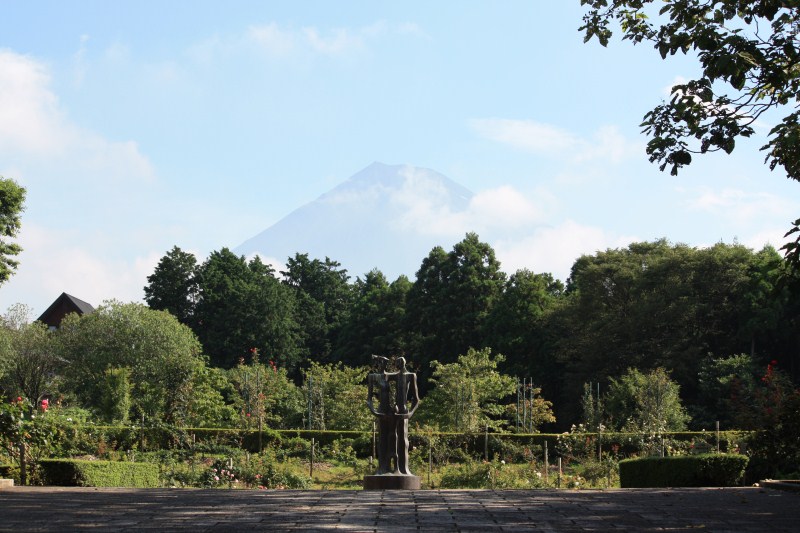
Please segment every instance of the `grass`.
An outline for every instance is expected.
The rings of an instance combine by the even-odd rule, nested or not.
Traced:
[[[260,454],[249,454],[236,450],[228,450],[227,454],[211,453],[188,455],[163,451],[132,456],[123,454],[101,458],[119,461],[134,460],[159,464],[161,484],[166,487],[192,487],[246,489],[271,488],[306,488],[314,490],[362,490],[364,476],[374,473],[376,465],[345,450],[318,456],[312,472],[307,458],[288,453],[284,450],[268,448]],[[554,464],[546,473],[541,462],[510,463],[496,459],[488,462],[471,459],[446,462],[433,465],[430,472],[426,454],[413,454],[411,464],[412,472],[421,477],[423,489],[439,488],[512,489],[561,488],[606,488],[619,486],[618,467],[613,460],[575,462],[565,465],[560,476]]]

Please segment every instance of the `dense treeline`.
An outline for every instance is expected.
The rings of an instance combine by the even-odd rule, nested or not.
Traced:
[[[337,261],[298,254],[288,260],[285,271],[276,272],[257,258],[248,261],[226,249],[214,252],[202,263],[176,246],[163,257],[148,281],[144,297],[151,308],[169,311],[195,332],[213,367],[231,368],[255,348],[299,381],[308,363],[342,363],[350,368],[367,365],[371,353],[403,355],[416,365],[424,391],[430,378],[431,362],[451,363],[471,348],[489,348],[506,356],[500,370],[509,376],[531,377],[544,396],[553,401],[561,426],[580,419],[584,383],[593,382],[605,388],[631,368],[646,371],[665,368],[680,387],[680,394],[696,427],[706,427],[714,421],[743,424],[742,416],[734,414],[732,402],[757,404],[755,385],[769,369],[799,380],[797,319],[800,284],[793,283],[782,257],[770,246],[756,252],[738,244],[696,248],[660,241],[635,243],[623,249],[611,249],[577,259],[564,285],[550,274],[520,270],[509,275],[502,271],[493,249],[471,232],[448,252],[437,246],[424,258],[413,282],[403,275],[391,282],[377,269],[353,280]]]

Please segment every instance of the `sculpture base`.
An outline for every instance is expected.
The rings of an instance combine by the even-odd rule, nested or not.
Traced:
[[[421,477],[413,475],[399,475],[385,474],[383,475],[370,475],[364,477],[364,490],[421,490]]]

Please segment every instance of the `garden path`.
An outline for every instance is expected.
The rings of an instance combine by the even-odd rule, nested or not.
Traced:
[[[191,530],[196,532],[221,530],[318,531],[690,531],[788,532],[800,530],[800,493],[752,487],[718,489],[714,488],[502,491],[495,490],[347,491],[286,491],[29,487],[16,487],[0,491],[0,531],[61,531],[90,529],[94,531]]]

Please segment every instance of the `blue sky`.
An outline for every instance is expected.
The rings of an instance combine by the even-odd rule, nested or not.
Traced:
[[[696,246],[736,240],[754,248],[783,244],[783,234],[800,212],[797,185],[765,167],[759,149],[774,118],[759,123],[759,137],[739,145],[733,156],[706,156],[675,178],[648,163],[638,125],[645,113],[667,96],[670,85],[697,72],[691,58],[676,57],[664,62],[652,48],[613,41],[607,50],[595,43],[584,45],[579,31],[583,11],[578,1],[305,2],[103,1],[3,2],[4,31],[0,37],[0,175],[16,179],[29,190],[20,243],[25,249],[17,275],[0,289],[0,309],[21,301],[39,313],[64,290],[95,305],[108,298],[139,302],[146,279],[161,256],[175,244],[204,258],[210,251],[236,246],[375,161],[436,169],[475,192],[482,217],[497,216],[492,243],[507,273],[520,268],[551,272],[563,280],[579,254],[662,237]],[[447,249],[482,222],[465,217],[460,227],[442,228],[442,245]]]

